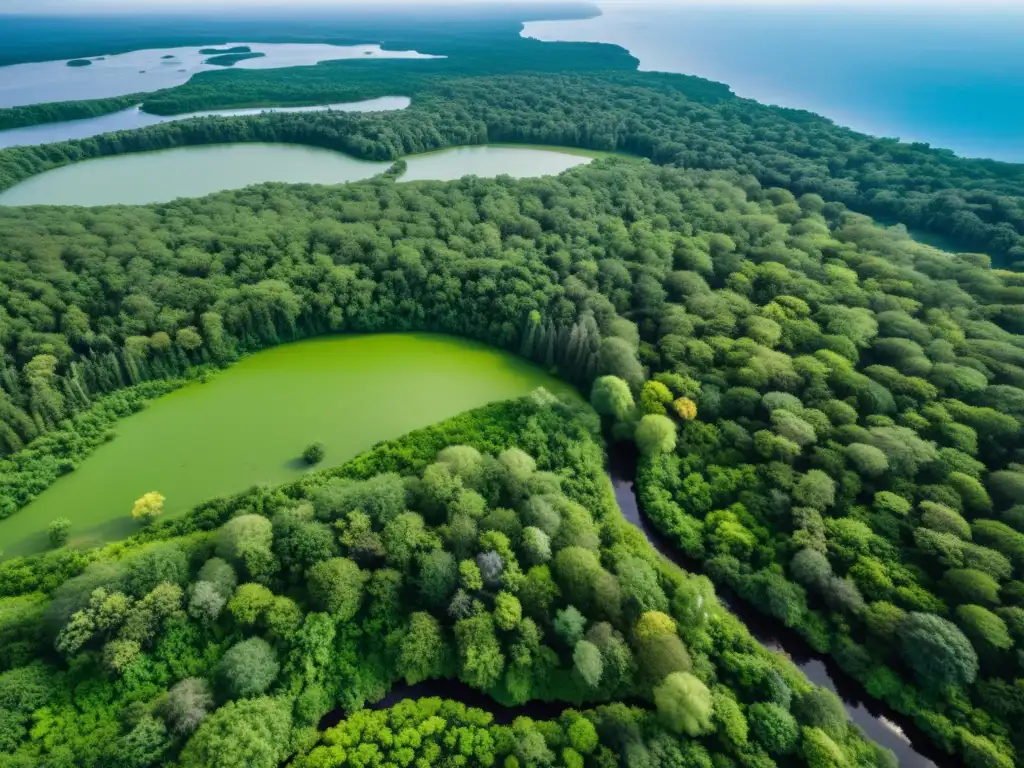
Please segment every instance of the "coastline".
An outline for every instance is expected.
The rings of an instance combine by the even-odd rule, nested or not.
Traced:
[[[740,99],[751,100],[765,106],[806,112],[863,135],[947,149],[960,158],[1018,164],[1024,163],[1024,140],[1015,128],[1015,101],[997,97],[997,90],[1019,90],[1024,97],[1024,80],[1018,83],[1008,75],[991,86],[982,72],[971,84],[954,84],[965,94],[962,108],[949,101],[947,91],[956,90],[940,68],[929,82],[912,80],[919,74],[905,75],[895,83],[876,72],[863,83],[841,76],[848,62],[840,45],[836,63],[822,57],[816,77],[808,79],[798,55],[788,62],[785,51],[810,45],[810,32],[830,33],[841,17],[825,8],[804,19],[806,9],[762,8],[755,20],[772,20],[762,35],[776,41],[758,43],[760,50],[737,53],[751,37],[750,29],[733,30],[726,25],[728,6],[708,12],[707,6],[691,5],[689,10],[698,15],[700,31],[714,37],[715,50],[727,53],[688,52],[687,26],[682,23],[683,6],[646,2],[633,4],[600,2],[598,14],[586,19],[524,21],[520,36],[542,42],[601,43],[618,46],[639,61],[638,71],[689,75],[725,85]],[[779,52],[768,69],[759,68],[751,61],[774,45]],[[657,24],[645,22],[642,11],[655,8],[664,9],[671,15]],[[945,30],[937,26],[917,41],[920,45],[942,37]],[[878,22],[909,19],[895,5],[890,17],[881,15]],[[941,57],[934,54],[919,66],[926,75]],[[981,49],[980,36],[973,47],[960,40],[961,55]],[[843,44],[853,47],[861,30],[855,30]],[[778,46],[782,34],[790,36]],[[671,47],[665,39],[674,34]]]

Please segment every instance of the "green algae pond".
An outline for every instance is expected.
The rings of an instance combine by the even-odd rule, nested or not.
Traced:
[[[255,484],[287,482],[310,470],[299,459],[304,447],[317,440],[327,446],[323,466],[338,465],[379,443],[493,401],[521,396],[540,386],[562,393],[571,388],[521,358],[472,341],[434,334],[384,334],[326,337],[275,347],[244,359],[204,383],[195,383],[152,402],[148,408],[116,424],[116,435],[26,507],[0,523],[0,545],[5,557],[39,552],[46,547],[46,526],[58,516],[72,520],[71,545],[80,546],[122,538],[139,528],[130,515],[134,500],[152,490],[166,496],[165,515],[178,515],[207,500],[245,490]]]

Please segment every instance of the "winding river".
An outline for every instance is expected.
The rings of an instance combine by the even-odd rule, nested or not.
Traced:
[[[861,685],[840,669],[833,660],[815,651],[796,633],[758,611],[723,587],[716,584],[715,590],[721,604],[740,619],[754,638],[767,649],[787,656],[809,680],[821,687],[829,689],[840,697],[851,720],[859,726],[870,739],[894,752],[902,768],[953,768],[956,759],[937,749],[909,718],[894,712],[883,704],[864,695]],[[610,448],[609,474],[618,504],[624,517],[641,531],[653,547],[666,558],[691,573],[703,572],[701,564],[686,557],[670,542],[658,532],[642,511],[634,488],[637,462],[636,450],[632,444],[619,443]]]
[[[843,672],[833,661],[817,653],[798,635],[757,611],[726,590],[716,586],[716,593],[722,605],[738,617],[757,641],[768,650],[785,655],[814,684],[829,689],[840,697],[848,715],[870,739],[893,751],[901,768],[954,768],[955,759],[934,747],[909,719],[894,712],[863,694],[860,685]],[[537,720],[555,719],[569,708],[580,709],[588,706],[563,702],[534,701],[520,706],[503,705],[486,694],[458,681],[448,680],[432,680],[412,685],[398,684],[381,700],[369,706],[374,710],[387,709],[406,699],[416,700],[431,697],[456,700],[468,706],[489,712],[497,724],[509,724],[522,715]],[[641,531],[653,547],[666,558],[691,573],[701,572],[700,565],[684,557],[655,529],[642,512],[634,488],[637,458],[634,446],[619,443],[611,447],[609,473],[617,502],[624,517]],[[344,710],[337,709],[324,716],[319,725],[321,731],[336,725],[345,717]],[[639,700],[629,700],[627,704],[645,706],[650,704]]]

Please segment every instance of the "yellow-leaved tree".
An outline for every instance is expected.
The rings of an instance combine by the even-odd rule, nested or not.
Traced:
[[[133,518],[147,524],[157,518],[163,511],[165,497],[156,491],[152,491],[144,495],[135,501],[132,511]]]
[[[690,399],[685,397],[681,397],[674,401],[673,405],[676,412],[679,417],[684,420],[692,420],[696,418],[697,412],[696,404]]]

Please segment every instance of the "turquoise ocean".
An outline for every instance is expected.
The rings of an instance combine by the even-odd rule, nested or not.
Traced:
[[[771,104],[813,111],[844,125],[874,135],[926,142],[966,156],[1024,162],[1024,5],[991,7],[968,0],[954,4],[903,1],[883,5],[824,2],[811,5],[766,5],[763,0],[755,5],[622,2],[599,2],[603,15],[594,19],[528,23],[523,34],[545,40],[612,42],[630,50],[640,61],[641,69],[692,74],[728,84],[738,95]]]

